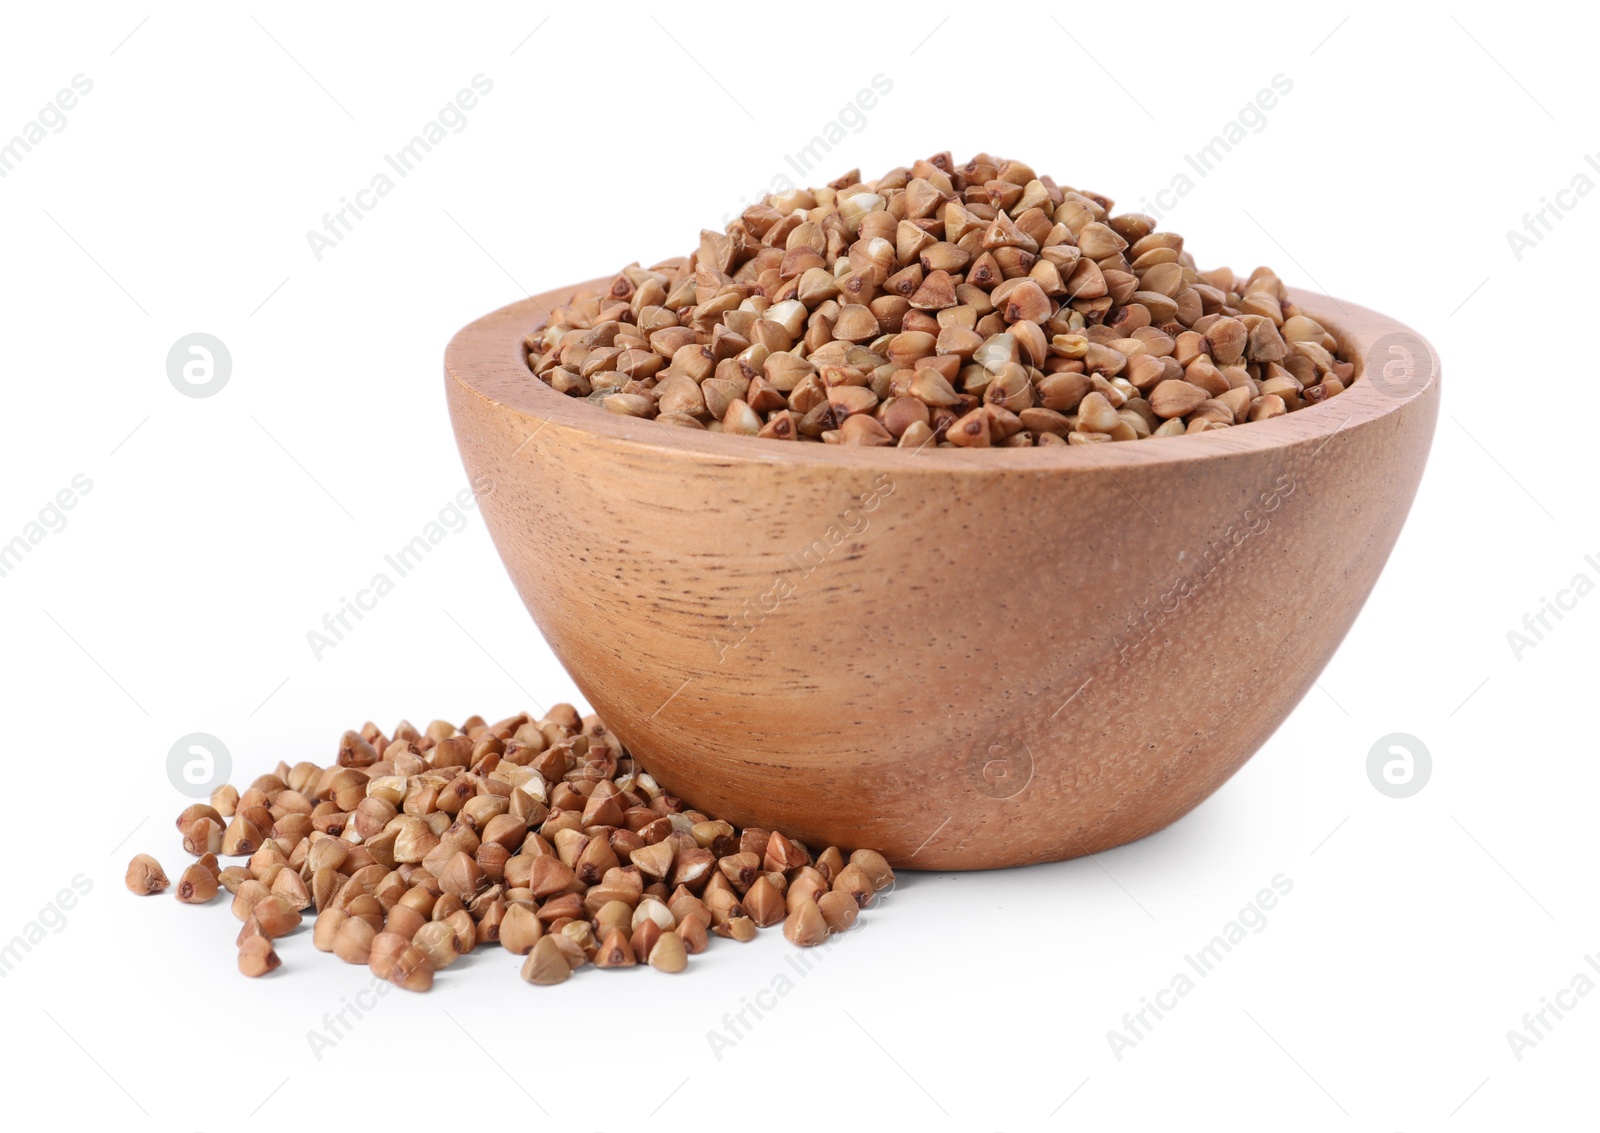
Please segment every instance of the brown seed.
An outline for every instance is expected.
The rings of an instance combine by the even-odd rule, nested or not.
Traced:
[[[281,966],[281,960],[273,948],[271,940],[260,936],[247,939],[239,946],[238,957],[238,970],[247,977],[255,978],[265,975]]]
[[[757,435],[766,438],[788,440],[795,440],[799,438],[798,421],[792,413],[785,409],[780,409],[769,416]]]
[[[991,435],[989,425],[989,416],[981,405],[960,418],[947,429],[946,438],[950,443],[959,447],[988,447],[991,443]]]
[[[680,850],[668,883],[675,888],[682,887],[697,889],[708,879],[717,862],[711,851],[697,846],[691,846]]]
[[[148,895],[166,890],[170,883],[161,866],[151,855],[139,854],[131,859],[125,875],[125,883],[130,892],[140,895]]]
[[[434,969],[424,954],[406,938],[400,936],[397,943],[381,949],[375,945],[369,964],[374,974],[406,990],[421,992],[430,990],[433,983]],[[392,934],[379,934],[382,938]]]
[[[261,931],[260,926],[251,918],[243,923],[235,938],[236,947],[242,945],[246,940],[254,938],[270,939]]]
[[[455,935],[457,950],[464,955],[472,951],[476,944],[476,928],[469,913],[464,909],[450,913],[440,922],[447,925]]]
[[[543,900],[551,896],[571,890],[578,881],[573,870],[556,857],[548,855],[534,858],[531,866],[528,881],[528,887],[536,899]]]
[[[434,921],[419,927],[411,942],[427,960],[434,971],[442,970],[455,962],[462,955],[457,938],[450,925],[442,921]]]
[[[204,904],[213,899],[219,891],[218,877],[201,863],[194,863],[186,868],[180,878],[176,891],[176,896],[179,901],[191,904]]]
[[[605,935],[593,958],[595,966],[601,968],[621,968],[634,966],[637,961],[626,933],[620,928],[612,928]]]
[[[1260,421],[1283,415],[1287,412],[1286,406],[1283,398],[1277,394],[1265,394],[1254,399],[1249,412],[1249,421]]]
[[[433,911],[443,895],[438,895],[422,885],[413,885],[400,899],[398,904],[412,909],[421,914],[424,920],[433,919]]]
[[[221,850],[224,830],[219,820],[202,817],[193,820],[185,827],[182,837],[182,846],[186,853],[197,856],[209,853],[213,854]]]
[[[499,927],[499,944],[515,955],[528,955],[544,934],[543,926],[531,907],[523,904],[515,904],[508,907]]]
[[[575,971],[589,962],[588,954],[575,936],[570,934],[573,925],[566,925],[559,931],[545,938],[553,940],[557,948],[566,960],[570,970]]]
[[[653,947],[665,930],[656,922],[652,920],[647,920],[635,926],[630,937],[630,943],[635,955],[647,957]]]
[[[825,267],[817,266],[805,270],[799,277],[796,287],[796,297],[805,304],[813,307],[840,294],[834,274]]]
[[[845,932],[853,926],[858,917],[860,907],[851,894],[839,891],[830,891],[817,898],[816,904],[831,932]]]
[[[623,825],[622,808],[615,796],[607,794],[602,796],[597,793],[589,798],[583,808],[581,824],[585,828],[602,825],[615,827]]]
[[[833,891],[848,893],[855,901],[859,907],[865,908],[872,900],[874,893],[874,887],[867,874],[861,866],[852,864],[845,868],[833,884]]]
[[[675,932],[665,931],[649,951],[648,958],[650,965],[657,970],[666,973],[680,973],[687,967],[687,951],[682,940]]]
[[[808,897],[797,906],[784,922],[783,934],[790,942],[803,947],[815,946],[829,935],[829,927],[816,901]]]
[[[895,874],[884,856],[876,851],[868,849],[859,849],[850,854],[849,863],[863,870],[875,891],[880,891],[895,881]]]
[[[1114,347],[1105,343],[1091,341],[1085,348],[1083,361],[1087,372],[1107,377],[1120,374],[1127,364],[1127,355]]]
[[[1098,260],[1115,255],[1128,247],[1128,243],[1110,227],[1100,222],[1093,222],[1084,226],[1077,234],[1078,247],[1084,256],[1094,260]]]
[[[307,854],[306,865],[313,870],[328,869],[337,870],[343,865],[351,847],[336,837],[322,837],[310,844]]]
[[[250,858],[248,867],[257,879],[270,886],[275,879],[277,874],[287,863],[287,856],[276,841],[268,840]]]
[[[1151,409],[1158,417],[1173,418],[1185,416],[1207,400],[1207,391],[1182,380],[1167,380],[1158,384],[1148,397]]]
[[[1218,396],[1215,400],[1228,408],[1230,415],[1229,420],[1240,421],[1245,419],[1254,396],[1250,388],[1242,386],[1227,391]]]
[[[348,913],[341,909],[330,908],[319,913],[314,922],[312,938],[314,947],[319,951],[331,952],[339,929],[349,917]]]
[[[817,857],[814,867],[830,885],[832,879],[844,868],[845,860],[840,850],[834,846],[829,846]]]
[[[476,942],[482,944],[498,943],[501,924],[509,907],[506,901],[500,898],[491,900],[474,902],[472,916],[476,918],[475,934]],[[552,916],[552,920],[562,919],[558,916]]]
[[[268,895],[255,903],[251,910],[251,918],[263,935],[270,939],[282,937],[297,928],[302,921],[301,913],[284,897]]]
[[[1243,323],[1231,317],[1226,317],[1215,321],[1206,333],[1206,339],[1210,355],[1218,366],[1232,365],[1242,357],[1249,338],[1249,332]]]
[[[448,860],[438,875],[438,880],[442,891],[453,894],[464,899],[475,896],[484,882],[483,871],[471,855],[464,851],[457,850]]]
[[[231,817],[235,810],[239,797],[239,791],[230,784],[224,784],[213,791],[210,797],[210,804],[218,813],[221,818]]]
[[[1286,413],[1328,397],[1325,375],[1347,384],[1355,366],[1337,358],[1337,338],[1295,310],[1281,281],[1264,267],[1243,279],[1227,269],[1197,273],[1180,237],[1139,214],[1112,215],[1107,199],[1058,186],[1022,162],[979,157],[963,166],[922,161],[872,182],[853,169],[822,189],[786,191],[754,205],[721,232],[705,232],[697,256],[626,269],[598,294],[580,293],[526,339],[528,363],[550,386],[621,412],[691,427],[788,441],[923,448],[1082,444],[1171,434],[1160,418],[1100,422],[1108,429],[1038,430],[1013,418],[1028,407],[1070,414],[1087,390],[1074,381],[1045,382],[1060,373],[1129,377],[1126,397],[1182,377],[1214,398],[1243,383],[1218,371],[1284,364],[1302,387],[1283,399]],[[990,362],[981,357],[989,339],[1010,327],[1016,339],[1009,356]],[[918,390],[897,374],[929,365],[960,394],[924,380]],[[973,406],[966,396],[982,398],[1000,411],[986,413],[987,437],[973,420],[951,429]],[[871,390],[881,409],[846,394],[825,406],[828,388],[841,383]],[[1036,367],[1029,389],[999,372],[1005,363]],[[851,369],[871,373],[867,382],[818,380],[822,373]],[[990,376],[957,378],[964,359],[974,359]],[[925,418],[910,408],[914,399],[936,411]],[[361,738],[382,742],[381,731],[364,727]],[[339,808],[352,811],[362,798],[340,798]],[[765,309],[750,310],[751,293],[759,293]],[[625,838],[618,854],[639,848]],[[554,799],[563,810],[584,804]]]
[[[1047,375],[1036,384],[1040,407],[1064,413],[1074,412],[1093,386],[1088,375],[1081,373],[1061,372]]]
[[[353,731],[346,731],[341,738],[336,759],[337,764],[342,767],[367,767],[379,761],[379,755],[371,744],[358,733]]]
[[[335,930],[331,951],[343,961],[354,964],[366,964],[369,960],[373,941],[377,935],[375,928],[368,922],[354,917],[349,917]]]
[[[1191,423],[1196,420],[1207,420],[1231,426],[1234,422],[1233,410],[1226,403],[1213,399],[1208,399],[1197,406],[1189,418]]]
[[[841,308],[839,316],[833,327],[833,338],[845,341],[859,343],[867,341],[882,332],[876,318],[868,307],[858,304],[847,304]]]
[[[427,922],[427,918],[409,905],[397,904],[388,910],[384,925],[384,931],[411,938]]]
[[[739,893],[745,892],[761,871],[761,857],[754,853],[747,852],[725,856],[718,861],[718,868]]]
[[[607,839],[602,836],[590,839],[574,863],[574,872],[578,881],[586,886],[598,883],[608,870],[621,864]]]
[[[634,851],[630,855],[631,862],[644,874],[657,879],[666,877],[670,871],[676,851],[675,844],[669,840],[664,840]]]
[[[409,940],[401,935],[379,931],[372,939],[369,956],[369,963],[385,964],[399,954],[403,948],[409,945]]]
[[[242,814],[236,814],[225,830],[220,851],[225,856],[249,856],[258,850],[266,837],[264,830]]]
[[[203,818],[209,819],[222,826],[222,815],[215,807],[204,803],[196,803],[187,807],[181,812],[176,820],[176,827],[181,834],[194,822]]]
[[[1050,316],[1053,305],[1038,284],[1031,279],[1026,279],[1008,293],[1002,310],[1003,316],[1008,323],[1027,321],[1037,323],[1042,322]]]
[[[643,897],[633,911],[631,923],[634,929],[646,921],[652,921],[665,931],[675,927],[676,919],[666,904],[658,898],[652,895]]]
[[[249,920],[254,905],[270,895],[270,890],[260,882],[252,879],[241,882],[236,890],[231,905],[231,911],[235,918],[242,922]]]
[[[1254,362],[1273,362],[1280,361],[1288,355],[1289,349],[1274,323],[1269,320],[1263,320],[1250,329],[1246,354]]]
[[[521,977],[528,982],[539,985],[559,984],[571,976],[572,968],[564,952],[554,936],[544,936],[535,944],[521,970]]]
[[[352,734],[384,755],[364,768],[284,763],[233,799],[226,848],[248,854],[248,863],[221,869],[210,852],[185,870],[177,896],[200,902],[225,889],[232,894],[241,969],[259,975],[279,963],[271,943],[300,925],[302,909],[316,908],[311,944],[410,990],[428,990],[435,974],[478,944],[495,942],[528,958],[523,973],[531,982],[557,982],[584,963],[619,967],[645,959],[662,971],[679,971],[717,935],[744,942],[788,914],[802,929],[812,907],[844,926],[856,902],[871,898],[871,883],[832,846],[818,856],[778,831],[736,827],[688,808],[633,764],[630,755],[597,719],[560,705],[543,721],[514,716],[494,726],[472,717],[460,727],[436,720],[423,735],[402,722],[392,743],[372,724]],[[890,367],[859,358],[841,343],[818,342],[818,365],[833,387],[909,401]],[[1021,368],[1018,357],[1042,358],[1043,340],[1021,347],[996,324],[984,341],[997,375]],[[130,888],[150,892],[160,866],[149,858],[130,864]],[[984,411],[987,426],[1004,438],[1019,427],[1018,417],[993,404]],[[184,820],[193,842],[211,841],[211,814],[193,809]],[[959,358],[934,359],[933,376],[957,375]],[[714,343],[749,328],[748,322],[712,331]],[[850,415],[879,427],[874,413]],[[397,859],[403,837],[412,851]]]
[[[931,369],[923,369],[916,372],[909,385],[909,394],[929,406],[952,406],[960,404],[961,398],[944,376]]]
[[[638,418],[653,418],[656,414],[656,403],[651,397],[635,394],[615,394],[604,398],[601,404],[605,409],[620,415]]]
[[[613,899],[605,902],[596,913],[593,922],[597,933],[603,937],[614,929],[619,929],[627,933],[632,931],[632,908],[623,900]]]
[[[785,912],[791,912],[805,899],[815,899],[830,890],[830,884],[819,875],[813,876],[798,877],[794,883],[788,887],[784,894]]]
[[[354,919],[362,920],[371,926],[375,932],[381,931],[386,915],[379,901],[369,894],[362,892],[350,898],[345,907],[346,912]]]
[[[735,399],[728,407],[721,420],[724,432],[733,434],[754,436],[758,434],[762,426],[761,418],[750,405],[741,399]]]
[[[301,877],[291,869],[285,868],[280,870],[270,886],[271,893],[288,901],[296,910],[303,910],[311,906],[312,902],[311,896]]]
[[[712,931],[717,935],[733,939],[740,942],[749,942],[757,936],[758,927],[751,918],[744,916],[737,916],[715,926]]]
[[[934,270],[927,273],[922,284],[909,300],[911,306],[919,310],[940,310],[956,305],[955,286],[948,272],[941,270]]]
[[[708,944],[707,920],[694,916],[681,919],[675,931],[681,940],[687,953],[693,955],[704,951]]]
[[[749,917],[760,927],[767,927],[782,920],[785,915],[785,900],[766,875],[760,875],[750,886],[743,898],[742,903]]]
[[[1121,422],[1116,410],[1100,391],[1087,393],[1078,407],[1078,429],[1084,431],[1108,433]]]
[[[783,872],[805,865],[809,862],[809,855],[797,844],[779,832],[773,831],[769,837],[763,859],[763,868],[768,871]]]

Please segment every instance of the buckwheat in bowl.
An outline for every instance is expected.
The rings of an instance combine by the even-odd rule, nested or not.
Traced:
[[[1398,535],[1423,469],[1437,411],[1439,360],[1414,331],[1360,306],[1288,287],[1273,272],[1198,271],[1178,238],[1016,163],[982,156],[960,167],[943,154],[864,184],[854,173],[827,187],[767,199],[683,261],[632,269],[514,303],[462,329],[446,351],[447,389],[459,446],[473,481],[495,483],[482,508],[503,561],[550,646],[629,749],[695,804],[741,823],[778,825],[811,842],[878,845],[895,865],[940,869],[1014,865],[1091,853],[1156,831],[1195,807],[1254,753],[1305,693],[1354,620]]]

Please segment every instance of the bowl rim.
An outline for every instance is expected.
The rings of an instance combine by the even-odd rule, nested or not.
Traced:
[[[1294,304],[1335,334],[1356,367],[1352,384],[1332,400],[1272,419],[1193,435],[1097,445],[956,450],[931,447],[907,454],[892,446],[879,447],[790,443],[690,429],[613,413],[551,389],[526,363],[524,336],[543,325],[550,312],[580,290],[603,290],[614,277],[606,276],[540,293],[492,311],[458,330],[445,349],[444,366],[448,382],[538,423],[523,444],[550,426],[650,450],[717,461],[895,470],[936,469],[969,473],[1035,472],[1177,464],[1292,448],[1309,442],[1321,447],[1336,433],[1370,424],[1430,394],[1440,381],[1440,360],[1431,343],[1407,325],[1359,305],[1303,289],[1288,288]],[[1428,365],[1422,382],[1409,377],[1396,392],[1365,377],[1375,348],[1387,342],[1393,350],[1408,340],[1427,352]]]

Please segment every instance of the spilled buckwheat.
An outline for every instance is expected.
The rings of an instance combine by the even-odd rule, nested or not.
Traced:
[[[562,704],[537,721],[525,713],[491,724],[475,715],[460,727],[436,720],[422,733],[403,720],[390,738],[371,723],[342,735],[333,764],[282,763],[241,791],[227,784],[177,816],[183,846],[199,859],[184,869],[177,896],[184,903],[205,904],[224,889],[242,926],[237,938],[239,971],[256,978],[281,966],[274,944],[312,917],[311,944],[409,990],[428,990],[435,974],[478,946],[498,946],[523,958],[522,978],[537,985],[563,982],[579,967],[619,968],[645,964],[667,973],[681,972],[715,935],[748,942],[760,927],[783,923],[786,938],[805,946],[847,929],[895,875],[884,858],[872,850],[813,852],[778,831],[734,826],[687,808],[644,771],[599,720]],[[165,890],[168,879],[155,859],[139,854],[128,867],[128,888],[142,895]],[[222,867],[216,853],[246,862]]]
[[[693,255],[621,271],[602,295],[580,290],[525,340],[528,365],[551,388],[622,414],[686,427],[776,439],[876,446],[986,448],[1086,444],[1204,432],[1276,417],[1335,397],[1355,378],[1334,334],[1297,309],[1280,279],[1264,266],[1242,279],[1226,268],[1201,272],[1177,233],[1157,231],[1153,217],[1113,211],[1112,200],[1064,186],[1022,162],[981,154],[958,168],[947,151],[867,182],[854,169],[824,187],[768,195],[719,232],[705,230]]]

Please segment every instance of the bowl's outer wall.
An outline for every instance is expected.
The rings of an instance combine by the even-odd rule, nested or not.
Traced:
[[[778,827],[812,845],[876,846],[900,867],[974,869],[1056,860],[1107,849],[1160,830],[1202,802],[1263,744],[1310,687],[1357,616],[1395,542],[1421,477],[1438,409],[1437,358],[1426,384],[1377,414],[1282,445],[1176,463],[984,469],[985,454],[963,454],[971,469],[934,466],[902,452],[872,468],[766,458],[779,443],[749,440],[750,456],[730,459],[681,448],[667,425],[654,446],[621,440],[516,410],[469,386],[473,374],[446,377],[456,436],[472,482],[492,484],[481,505],[500,555],[534,619],[597,713],[665,784],[697,808],[743,825]],[[503,336],[510,355],[538,315],[529,307]],[[1338,414],[1341,398],[1281,420]],[[1135,445],[1206,444],[1209,436]]]

